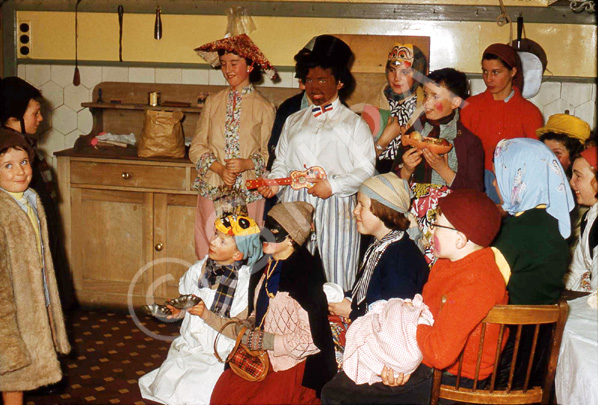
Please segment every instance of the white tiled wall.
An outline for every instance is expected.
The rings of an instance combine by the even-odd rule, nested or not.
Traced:
[[[82,108],[80,103],[90,101],[93,88],[102,81],[225,85],[225,81],[219,70],[168,68],[80,66],[81,86],[72,86],[74,66],[56,65],[18,65],[18,76],[40,88],[46,101],[43,132],[40,136],[40,145],[51,158],[55,151],[72,147],[78,135],[90,133],[92,125],[92,117],[87,108]],[[596,85],[592,83],[552,82],[544,82],[538,95],[531,100],[543,112],[545,120],[552,114],[561,113],[566,110],[589,123],[592,128],[596,128]],[[280,72],[281,82],[273,83],[264,76],[263,86],[272,87],[299,87],[293,72]],[[485,87],[481,79],[471,79],[471,94],[477,94],[484,91]],[[55,164],[53,156],[51,161]]]

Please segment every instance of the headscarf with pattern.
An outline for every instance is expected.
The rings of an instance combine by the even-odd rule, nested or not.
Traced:
[[[503,202],[502,208],[512,215],[535,208],[540,205],[545,204],[547,213],[557,220],[560,233],[565,238],[569,237],[571,230],[571,225],[569,213],[574,208],[575,202],[565,173],[559,161],[550,149],[540,141],[527,138],[502,139],[495,148],[494,160],[496,179]]]

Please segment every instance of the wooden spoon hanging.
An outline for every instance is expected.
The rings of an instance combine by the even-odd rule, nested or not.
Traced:
[[[75,68],[73,80],[73,85],[75,86],[79,86],[80,84],[80,74],[78,66],[78,7],[80,3],[83,0],[77,0],[75,8]]]

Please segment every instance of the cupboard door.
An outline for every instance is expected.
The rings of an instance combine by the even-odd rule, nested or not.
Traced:
[[[86,303],[109,303],[127,305],[129,292],[136,296],[144,295],[153,278],[151,263],[152,259],[152,250],[151,237],[153,230],[153,202],[151,193],[83,189],[73,188],[71,192],[72,218],[71,230],[72,240],[72,265],[75,277],[75,287],[80,301]],[[147,267],[146,271],[142,271],[143,266]]]
[[[179,296],[178,287],[180,278],[197,259],[195,255],[194,242],[194,227],[197,195],[154,194],[154,239],[153,243],[154,255],[154,278],[152,289],[156,297],[169,298],[175,298]]]

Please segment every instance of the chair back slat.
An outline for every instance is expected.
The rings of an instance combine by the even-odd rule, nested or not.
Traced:
[[[535,356],[538,337],[540,329],[540,325],[536,325],[534,331],[534,335],[533,339],[532,346],[529,357],[525,380],[523,388],[523,392],[526,392],[529,384],[533,362]]]
[[[516,368],[517,360],[521,341],[522,325],[518,325],[517,328],[513,353],[510,365],[509,378],[507,386],[507,392],[510,392],[512,390],[513,380]]]
[[[480,337],[478,353],[475,372],[474,376],[473,391],[476,391],[479,377],[479,372],[482,359],[483,350],[484,346],[484,342],[486,331],[486,323],[482,324],[481,337]]]
[[[464,359],[464,350],[458,358],[458,367],[455,386],[442,384],[442,370],[435,369],[433,383],[431,404],[437,405],[440,398],[462,402],[483,404],[494,403],[498,404],[521,403],[549,403],[564,327],[568,312],[568,307],[564,300],[554,305],[527,306],[511,305],[498,305],[492,308],[483,321],[473,384],[466,385],[461,376]],[[485,386],[479,379],[479,374],[482,369],[482,357],[484,353],[484,341],[490,339],[488,324],[500,324],[497,346],[490,348],[494,353],[494,366]],[[538,383],[532,373],[540,375],[537,371],[538,367],[537,362],[545,356],[549,357],[543,380]],[[513,353],[501,360],[503,347],[513,348]],[[506,329],[513,327],[510,331],[512,335],[505,346],[504,342]],[[528,331],[523,329],[524,325],[535,325]],[[540,328],[545,324],[552,324],[549,332],[548,326]],[[531,345],[531,353],[526,354]],[[505,373],[500,372],[503,368]],[[506,375],[508,369],[508,380]]]
[[[491,376],[491,382],[489,392],[493,392],[495,387],[496,378],[499,364],[503,338],[504,334],[505,325],[500,325],[499,338],[496,348],[495,353],[493,370]]]
[[[462,367],[463,361],[463,357],[464,353],[462,351],[459,357],[459,359],[458,372],[455,387],[456,390],[459,390],[461,379]]]

